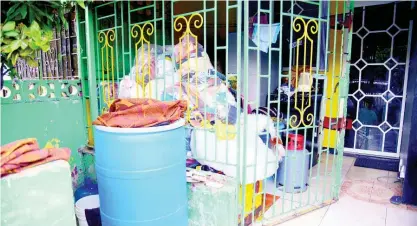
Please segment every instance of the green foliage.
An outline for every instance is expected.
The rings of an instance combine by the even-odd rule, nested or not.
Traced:
[[[36,55],[39,50],[46,52],[50,50],[50,43],[53,38],[53,27],[60,31],[63,27],[67,30],[68,24],[65,14],[71,11],[74,6],[78,5],[83,8],[85,7],[85,0],[69,1],[71,0],[51,1],[39,0],[37,1],[16,1],[2,2],[2,15],[2,20],[0,25],[1,63],[8,66],[11,71],[11,76],[16,76],[16,72],[13,68],[19,58],[24,59],[30,66],[37,67]]]
[[[41,29],[38,23],[35,21],[28,27],[22,23],[15,27],[14,21],[12,22],[7,22],[1,29],[1,40],[2,44],[1,49],[1,54],[7,56],[6,60],[11,62],[11,65],[16,65],[17,60],[19,57],[25,60],[30,66],[35,67],[38,65],[35,59],[37,50],[41,50],[45,52],[49,51],[50,47],[50,41],[53,37],[53,32],[49,29]]]

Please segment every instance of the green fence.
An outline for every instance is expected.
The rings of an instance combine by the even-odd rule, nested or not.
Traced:
[[[80,54],[78,58],[82,77],[82,89],[90,118],[88,124],[100,114],[105,112],[122,91],[122,81],[127,78],[136,82],[135,88],[129,90],[131,96],[166,100],[170,98],[187,100],[189,106],[186,116],[188,128],[192,131],[190,137],[190,149],[194,159],[227,175],[238,192],[233,196],[236,206],[231,217],[234,224],[246,225],[255,221],[268,225],[277,223],[331,203],[339,198],[342,174],[344,129],[342,125],[345,116],[349,68],[351,33],[352,1],[198,1],[148,1],[144,2],[110,1],[86,5],[86,9],[78,12],[78,21]],[[275,174],[279,164],[288,166],[283,169],[301,171],[298,177],[284,179],[282,186],[276,186],[278,178]],[[304,151],[296,152],[288,149],[290,136],[300,136]],[[307,190],[299,192],[295,189],[287,191],[288,184],[296,181],[307,186]],[[263,142],[260,137],[268,134],[279,138],[276,146],[269,146],[274,140]],[[300,158],[309,160],[307,166],[293,165],[295,152]],[[279,113],[273,117],[264,116],[262,112],[275,109]],[[270,22],[254,30],[253,20]],[[90,145],[93,145],[90,125]],[[307,173],[307,183],[302,180]],[[212,209],[211,214],[219,210]]]

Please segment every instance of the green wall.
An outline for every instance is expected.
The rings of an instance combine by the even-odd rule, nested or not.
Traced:
[[[1,101],[1,146],[16,140],[33,137],[37,139],[41,149],[47,144],[62,147],[67,147],[71,149],[72,153],[69,163],[70,163],[72,172],[74,190],[84,183],[84,165],[78,149],[86,144],[87,139],[84,112],[82,99],[79,91],[80,87],[77,80],[65,81],[52,80],[52,81],[43,80],[39,81],[23,81],[17,82],[14,86],[11,81],[6,81],[5,86],[9,90],[6,97],[2,96]],[[42,90],[40,93],[36,90]]]

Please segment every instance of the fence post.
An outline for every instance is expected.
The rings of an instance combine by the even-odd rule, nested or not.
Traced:
[[[86,32],[87,61],[88,75],[89,93],[90,101],[89,100],[90,107],[91,119],[94,120],[98,117],[97,84],[96,75],[97,70],[95,57],[94,54],[96,50],[95,40],[96,36],[95,33],[94,24],[93,11],[91,6],[87,4],[85,7]]]

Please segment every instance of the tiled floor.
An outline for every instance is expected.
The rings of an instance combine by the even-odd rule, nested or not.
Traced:
[[[391,172],[357,167],[353,166],[355,158],[345,157],[342,169],[343,183],[342,189],[339,201],[333,204],[304,215],[298,217],[283,223],[279,226],[417,226],[417,207],[409,207],[402,205],[399,206],[391,204],[389,200],[392,196],[401,194],[401,184],[396,182],[396,174]]]

